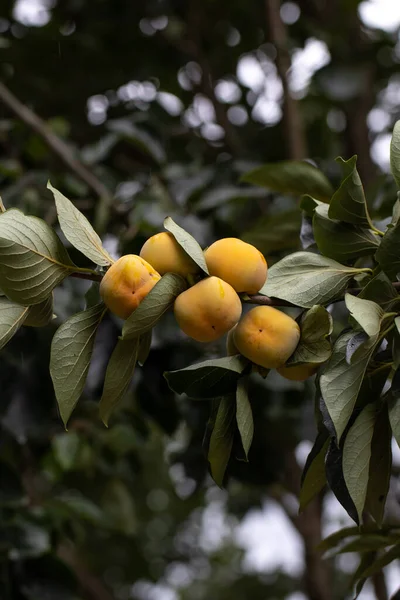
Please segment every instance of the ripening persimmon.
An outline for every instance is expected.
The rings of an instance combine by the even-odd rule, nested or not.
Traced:
[[[250,310],[240,321],[235,329],[233,336],[234,343],[241,354],[256,364],[269,369],[282,367],[297,347],[300,337],[300,329],[296,321],[284,313],[272,307],[266,306],[259,306]]]
[[[162,275],[169,272],[177,273],[184,277],[197,273],[200,269],[197,265],[178,243],[170,232],[161,232],[150,237],[144,244],[140,252],[140,256],[149,263]]]
[[[318,365],[310,363],[299,364],[301,365],[288,366],[284,365],[284,366],[277,369],[278,373],[285,378],[292,381],[304,381],[310,377],[315,374],[318,369]]]
[[[267,278],[267,263],[264,257],[260,251],[252,245],[235,238],[224,238],[217,241],[207,248],[204,254],[210,275],[214,275],[221,278],[228,283],[239,293],[244,292],[250,294],[255,294],[261,289]]]
[[[239,321],[242,310],[242,304],[236,292],[229,284],[217,277],[207,277],[179,295],[176,299],[174,305],[174,313],[179,326],[188,336],[199,342],[210,342],[219,338],[232,328]]]
[[[137,255],[125,255],[116,261],[108,270],[101,281],[100,288],[100,294],[104,302],[111,312],[123,319],[127,319],[138,306],[154,286],[161,278],[160,274],[147,262]]]

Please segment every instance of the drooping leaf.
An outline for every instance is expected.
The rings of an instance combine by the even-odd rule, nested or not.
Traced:
[[[295,351],[286,364],[291,365],[306,363],[312,363],[319,364],[328,360],[332,352],[332,346],[328,338],[332,332],[333,321],[329,312],[322,306],[316,305],[302,315],[300,322],[300,326],[301,334],[299,343]]]
[[[322,490],[326,483],[325,460],[326,454],[330,443],[330,439],[327,431],[323,429],[318,435],[312,449],[309,454],[303,471],[299,501],[299,512],[302,512],[315,496]]]
[[[374,254],[379,246],[379,239],[367,228],[342,222],[343,221],[334,220],[328,216],[328,205],[322,204],[314,210],[313,225],[313,230],[316,243],[320,252],[327,257],[340,261],[351,261],[360,257]]]
[[[137,360],[139,347],[139,337],[133,339],[125,340],[119,339],[110,359],[107,367],[102,396],[99,405],[99,411],[100,417],[106,426],[112,413],[125,394],[132,379]]]
[[[236,420],[242,443],[244,452],[247,459],[250,448],[252,443],[254,431],[254,426],[252,410],[248,395],[246,380],[242,378],[237,381],[236,400]]]
[[[347,161],[340,157],[335,160],[342,166],[344,176],[339,188],[332,197],[329,208],[329,218],[357,225],[369,226],[369,219],[367,206],[364,191],[361,180],[356,167],[357,160],[357,156],[353,156]]]
[[[357,349],[357,357],[349,365],[346,359],[347,346],[349,341],[353,336],[353,332],[349,331],[341,335],[337,340],[334,346],[332,355],[322,371],[320,378],[320,384],[321,394],[335,429],[338,441],[339,441],[344,431],[352,413],[359,393],[366,369],[374,348],[369,346]]]
[[[4,297],[0,297],[0,349],[3,348],[21,326],[29,312],[29,307],[25,307],[11,301]]]
[[[392,464],[392,454],[391,449],[392,433],[388,416],[388,409],[387,405],[383,405],[377,416],[371,446],[371,454],[369,470],[369,477],[365,507],[380,527],[383,520],[386,498],[388,493],[390,481]]]
[[[97,265],[108,266],[114,262],[112,258],[102,245],[100,238],[84,215],[74,206],[72,202],[56,189],[48,182],[47,187],[53,194],[56,206],[59,223],[62,231],[69,242],[83,254]]]
[[[168,309],[173,305],[175,298],[187,288],[187,284],[183,277],[174,273],[167,273],[160,279],[139,305],[138,307],[124,323],[122,331],[122,339],[127,340],[133,339],[151,330],[157,323]]]
[[[377,412],[377,407],[375,403],[371,403],[366,406],[358,416],[346,435],[343,448],[343,473],[346,486],[357,510],[358,518],[358,522],[361,522],[367,493],[372,440]]]
[[[287,256],[270,268],[267,281],[259,293],[285,300],[301,307],[310,308],[317,304],[328,304],[342,295],[352,277],[364,270],[345,266],[328,258],[309,252],[298,252]]]
[[[211,434],[208,453],[208,459],[212,476],[217,485],[222,486],[227,465],[228,464],[232,448],[234,435],[234,398],[231,396],[225,396],[221,398],[213,429]]]
[[[398,221],[396,225],[388,227],[382,239],[376,254],[376,259],[382,269],[390,279],[395,279],[400,272],[400,221]]]
[[[242,356],[238,355],[239,356],[225,357],[218,359],[214,359],[195,364],[180,370],[166,372],[164,375],[171,389],[179,394],[186,393],[189,397],[202,399],[213,398],[232,393],[235,393],[237,382],[241,375],[249,365],[249,361]]]
[[[138,362],[142,367],[147,359],[150,352],[152,339],[152,330],[149,330],[140,336],[139,342],[138,355]]]
[[[74,315],[60,326],[53,337],[51,348],[50,371],[62,420],[66,426],[84,388],[94,344],[95,333],[106,311],[105,305],[101,304]]]
[[[0,214],[0,286],[10,299],[24,305],[38,304],[46,299],[57,285],[76,268],[71,261],[67,252],[56,234],[43,220],[30,216],[25,216],[20,210],[12,209]]]
[[[342,449],[338,447],[334,440],[332,438],[327,452],[325,464],[327,480],[330,488],[337,499],[352,519],[358,524],[358,512],[350,495],[345,482],[343,472],[343,458]]]
[[[197,241],[187,232],[181,227],[173,221],[172,217],[167,217],[164,221],[164,228],[171,233],[182,248],[202,270],[204,273],[209,274],[203,251]]]
[[[273,163],[265,164],[247,173],[241,177],[241,181],[250,183],[264,187],[278,192],[292,194],[299,196],[305,194],[309,194],[322,201],[329,202],[331,196],[333,192],[330,182],[320,170],[308,162],[292,160]]]
[[[400,189],[400,121],[396,121],[394,126],[391,140],[390,151],[390,161],[391,171],[396,183],[398,188]]]
[[[53,293],[48,298],[39,304],[34,305],[29,308],[26,319],[24,321],[24,326],[39,327],[45,326],[52,321],[53,317]]]

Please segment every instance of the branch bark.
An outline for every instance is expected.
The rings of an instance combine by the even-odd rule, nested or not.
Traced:
[[[288,78],[288,72],[291,66],[291,62],[288,45],[286,28],[280,17],[280,0],[265,0],[266,17],[270,40],[275,47],[277,52],[276,63],[278,74],[282,82],[283,90],[283,123],[288,156],[290,159],[304,159],[307,155],[307,145],[302,121],[297,100],[291,96]]]

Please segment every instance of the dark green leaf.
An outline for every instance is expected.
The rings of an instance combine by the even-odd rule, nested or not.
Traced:
[[[85,216],[74,206],[72,202],[56,189],[48,182],[47,187],[53,194],[56,206],[59,223],[62,231],[69,242],[76,248],[97,265],[108,266],[114,262],[112,258],[107,251],[103,248],[101,240]]]
[[[248,366],[250,361],[239,355],[238,356],[226,357],[218,359],[214,359],[195,364],[183,369],[164,373],[164,375],[171,389],[179,394],[186,393],[189,397],[202,399],[215,398],[227,394],[235,392],[238,379]]]
[[[341,184],[339,188],[332,197],[329,208],[329,218],[357,225],[369,226],[369,220],[368,211],[363,186],[356,167],[357,160],[357,156],[354,156],[347,161],[340,157],[335,160],[342,166],[344,175]]]
[[[137,358],[139,365],[143,366],[143,365],[147,359],[150,352],[152,339],[152,330],[149,330],[140,336],[139,343],[138,354],[138,358]]]
[[[400,544],[397,544],[381,556],[375,559],[376,560],[359,575],[360,579],[366,579],[377,573],[392,562],[400,558]]]
[[[11,301],[4,297],[0,297],[0,349],[4,347],[22,325],[29,312],[30,308],[22,306],[16,303]]]
[[[110,359],[107,367],[103,391],[99,406],[99,413],[102,420],[107,427],[108,425],[109,417],[124,396],[132,379],[137,360],[139,347],[139,337],[134,339],[124,340],[119,339]]]
[[[244,452],[247,459],[250,448],[252,443],[254,431],[254,426],[252,410],[248,395],[246,382],[244,378],[240,378],[237,383],[236,400],[236,420],[242,443]]]
[[[379,239],[369,229],[335,220],[328,217],[328,205],[322,204],[314,210],[313,225],[313,230],[316,243],[320,252],[324,255],[339,261],[351,261],[360,257],[374,254],[379,246]]]
[[[98,327],[106,311],[105,305],[101,304],[74,315],[59,327],[54,336],[51,347],[50,371],[61,416],[65,426],[80,397],[84,387],[94,346],[94,338]]]
[[[386,498],[389,490],[392,462],[391,444],[392,436],[388,415],[388,409],[387,405],[383,405],[377,417],[374,430],[371,447],[371,456],[369,470],[369,477],[365,507],[380,527],[381,526],[384,514]]]
[[[305,212],[306,215],[311,218],[313,217],[314,211],[316,207],[324,203],[318,200],[307,194],[306,194],[304,195],[303,195],[300,201],[300,209]]]
[[[330,488],[337,499],[349,515],[357,524],[359,523],[357,510],[347,488],[344,478],[343,471],[343,460],[342,449],[338,447],[333,439],[332,439],[327,452],[325,464],[327,480]]]
[[[133,339],[151,330],[157,323],[168,309],[173,305],[175,298],[187,288],[187,284],[183,277],[174,273],[167,273],[161,278],[143,300],[137,308],[124,323],[122,331],[122,339],[127,340]]]
[[[272,215],[259,219],[256,226],[240,235],[242,240],[253,245],[265,255],[281,250],[296,248],[300,245],[298,241],[301,223],[301,212],[297,209]]]
[[[329,550],[335,547],[346,538],[355,536],[360,533],[360,528],[357,526],[351,526],[342,528],[330,535],[317,545],[317,549],[319,552],[324,553]]]
[[[343,459],[342,464],[344,480],[347,488],[356,508],[358,515],[358,521],[361,522],[363,512],[367,493],[372,440],[377,412],[377,407],[375,403],[367,405],[358,416],[346,435],[343,448]]]
[[[342,295],[352,277],[366,270],[347,267],[326,257],[308,252],[297,252],[284,258],[270,268],[267,281],[259,293],[285,300],[301,307],[310,308],[317,304],[328,304]]]
[[[208,460],[210,464],[211,475],[216,483],[221,487],[223,483],[224,477],[229,460],[232,448],[234,435],[234,400],[231,396],[221,397],[216,418],[210,439],[208,454]]]
[[[396,121],[394,126],[393,131],[390,148],[390,161],[391,171],[396,183],[398,188],[400,189],[400,121]]]
[[[53,293],[48,298],[39,304],[30,307],[26,318],[24,322],[25,326],[37,327],[41,327],[45,326],[52,321],[53,317]]]
[[[375,551],[383,549],[391,545],[391,538],[385,535],[376,535],[370,534],[368,535],[363,535],[340,548],[338,552],[340,554],[355,552],[364,552]]]
[[[400,271],[400,222],[399,220],[395,226],[389,226],[384,235],[381,241],[381,243],[376,254],[376,259],[382,269],[390,279],[396,279],[396,278]]]
[[[331,344],[328,338],[332,332],[333,321],[329,312],[322,306],[316,305],[302,315],[300,323],[301,334],[299,343],[294,353],[285,364],[290,365],[305,363],[313,363],[317,364],[322,363],[329,359],[332,352]]]
[[[387,311],[391,311],[393,307],[400,299],[400,297],[388,277],[382,272],[381,272],[369,281],[359,294],[359,298],[370,300],[380,305],[383,310]]]
[[[322,201],[329,202],[331,196],[333,191],[330,183],[322,172],[311,164],[304,161],[298,161],[292,160],[266,164],[259,167],[247,173],[241,177],[241,181],[250,183],[264,187],[278,192],[298,195],[309,194]]]
[[[300,494],[299,501],[299,512],[302,512],[315,496],[322,490],[326,483],[325,458],[329,446],[330,440],[327,431],[319,433],[312,449],[309,454],[303,471]]]
[[[66,250],[53,230],[43,221],[35,217],[27,216],[17,209],[12,209],[0,214],[0,285],[7,296],[12,300],[24,305],[30,305],[37,304],[47,299],[55,287],[76,268],[71,261]]]
[[[172,217],[167,217],[164,221],[164,228],[171,233],[179,244],[198,266],[207,274],[209,274],[203,251],[199,244],[193,237],[181,227],[173,221]]]
[[[258,199],[261,198],[265,198],[267,193],[263,190],[257,187],[252,187],[226,186],[227,185],[216,188],[214,188],[208,192],[202,195],[200,200],[194,204],[194,208],[196,212],[202,212],[217,208],[229,202],[243,200],[243,201],[254,198]]]

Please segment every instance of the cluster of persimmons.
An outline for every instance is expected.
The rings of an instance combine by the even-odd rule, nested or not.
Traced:
[[[149,238],[142,247],[139,255],[126,255],[117,260],[107,271],[100,285],[100,292],[104,302],[111,312],[123,319],[127,319],[135,310],[163,275],[167,273],[177,273],[193,284],[178,296],[174,303],[174,312],[178,325],[185,334],[199,342],[212,342],[227,333],[227,355],[241,354],[254,364],[265,369],[275,369],[286,378],[294,380],[303,380],[313,374],[314,368],[309,364],[285,366],[286,362],[296,349],[300,339],[300,329],[298,323],[288,315],[270,306],[258,306],[249,310],[242,318],[242,304],[239,294],[253,295],[257,293],[266,282],[268,269],[266,259],[255,247],[236,238],[219,239],[203,252],[210,276],[201,277],[201,270],[169,232],[161,232]]]

